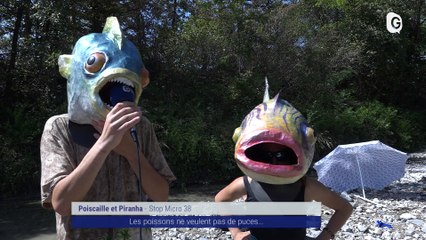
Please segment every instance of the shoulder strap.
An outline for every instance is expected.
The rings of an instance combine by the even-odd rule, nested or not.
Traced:
[[[251,182],[248,181],[248,177],[246,176],[243,177],[245,187],[248,194],[254,197],[256,201],[263,202],[268,202],[272,201],[268,194],[267,194],[259,183],[253,179],[252,180]]]

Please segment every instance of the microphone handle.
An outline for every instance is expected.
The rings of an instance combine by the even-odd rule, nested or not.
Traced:
[[[134,142],[137,143],[138,143],[138,139],[137,135],[136,126],[135,126],[131,128],[130,133]]]

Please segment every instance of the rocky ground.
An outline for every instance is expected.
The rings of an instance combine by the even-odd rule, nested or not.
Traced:
[[[411,155],[407,163],[405,176],[398,181],[396,181],[384,189],[379,191],[373,190],[366,190],[366,194],[367,200],[360,198],[361,192],[355,191],[341,194],[352,204],[354,211],[351,217],[343,227],[336,235],[336,239],[358,239],[373,240],[391,239],[395,240],[410,239],[422,239],[426,240],[426,154],[420,155]],[[188,228],[166,228],[162,229],[153,229],[154,240],[191,240],[195,239],[200,240],[226,240],[231,239],[229,232],[213,228],[206,229]],[[323,206],[322,213],[322,226],[326,224],[333,211]],[[320,233],[320,229],[308,229],[308,236],[314,238]],[[384,223],[381,227],[377,225],[377,221]],[[210,201],[213,199],[199,199],[206,201]],[[213,191],[211,194],[212,198],[215,194]]]
[[[348,240],[353,239],[382,240],[392,239],[396,240],[411,239],[421,239],[426,240],[426,152],[421,154],[411,154],[410,159],[407,163],[405,176],[382,190],[378,191],[366,190],[366,197],[374,203],[355,197],[363,194],[357,191],[348,192],[346,196],[354,208],[354,212],[349,220],[336,235],[336,239],[343,239]],[[39,199],[35,201],[0,201],[0,239],[33,240],[51,240],[56,239],[54,213],[40,207]],[[172,228],[168,229],[153,229],[154,240],[231,240],[230,233],[219,229]],[[171,196],[169,201],[213,201],[214,195],[224,186],[207,185],[202,187],[188,188],[186,192],[181,189],[175,189]],[[325,225],[333,210],[322,208],[322,214],[323,224]],[[319,234],[319,229],[308,229],[308,235],[313,238]],[[392,228],[378,227],[376,223],[377,219],[392,226]],[[22,231],[24,225],[26,230]]]

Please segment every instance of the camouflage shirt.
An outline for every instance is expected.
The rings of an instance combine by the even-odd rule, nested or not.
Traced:
[[[73,141],[68,127],[69,121],[67,114],[52,117],[46,122],[41,141],[40,147],[41,157],[41,198],[42,206],[46,208],[52,208],[51,201],[52,191],[56,184],[72,172],[78,165],[90,149],[77,144]],[[138,193],[137,182],[137,178],[130,166],[125,158],[112,151],[106,159],[95,180],[91,188],[82,201],[137,201],[141,198]],[[91,229],[87,228],[73,229],[70,223],[71,216],[62,216],[56,213],[56,217],[57,239],[88,239],[92,240],[101,239],[123,239],[123,236],[131,236],[131,239],[139,239],[139,228],[119,229]],[[166,161],[162,153],[153,128],[148,119],[142,117],[141,121],[138,125],[138,130],[141,146],[141,150],[147,159],[157,172],[170,182],[176,180]],[[147,240],[153,239],[150,228],[142,228],[142,239]]]

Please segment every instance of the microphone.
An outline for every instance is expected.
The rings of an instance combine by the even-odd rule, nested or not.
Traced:
[[[115,106],[117,103],[122,102],[128,101],[129,102],[134,102],[135,98],[135,93],[133,88],[132,87],[125,84],[114,82],[114,83],[109,90],[109,100],[112,106]],[[138,143],[138,141],[136,128],[135,126],[131,128],[130,133],[134,142]]]

